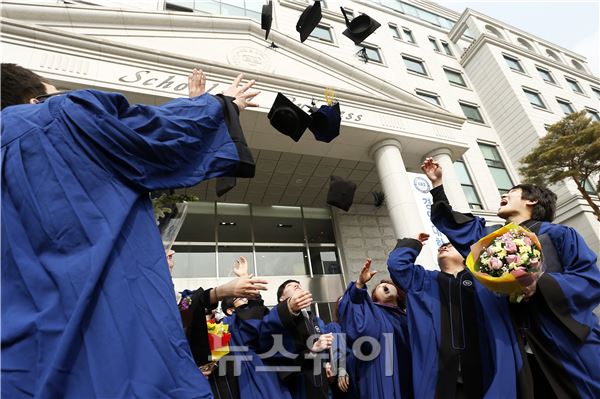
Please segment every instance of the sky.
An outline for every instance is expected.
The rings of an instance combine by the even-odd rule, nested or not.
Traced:
[[[434,0],[434,2],[461,13],[466,8],[470,8],[503,22],[582,55],[586,57],[591,71],[595,76],[600,77],[600,0],[556,0],[552,1],[518,0],[478,0],[468,1]]]

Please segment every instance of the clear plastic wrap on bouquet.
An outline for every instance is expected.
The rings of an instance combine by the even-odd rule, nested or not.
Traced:
[[[182,226],[187,214],[188,208],[188,204],[184,202],[176,204],[177,210],[173,215],[169,215],[159,220],[159,229],[165,251],[168,251],[172,246]]]
[[[527,229],[514,223],[510,223],[481,239],[471,247],[471,251],[466,260],[466,265],[481,284],[491,291],[509,296],[512,302],[519,302],[523,297],[524,288],[530,285],[537,280],[544,270],[542,259],[541,245],[536,235]]]

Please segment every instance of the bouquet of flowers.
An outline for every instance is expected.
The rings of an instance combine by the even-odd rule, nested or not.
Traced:
[[[212,362],[215,362],[230,352],[229,345],[228,345],[232,335],[228,331],[228,325],[216,323],[209,321],[207,324],[209,345],[211,350],[211,358]]]
[[[513,223],[510,223],[486,236],[473,245],[466,261],[467,266],[480,283],[490,290],[510,297],[511,302],[520,302],[523,297],[523,288],[533,283],[543,273],[541,246],[536,235],[523,227]]]

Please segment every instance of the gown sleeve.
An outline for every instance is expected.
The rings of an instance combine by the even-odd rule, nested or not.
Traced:
[[[596,325],[597,321],[593,311],[600,301],[600,272],[597,265],[597,256],[586,244],[582,237],[572,228],[560,225],[552,225],[548,232],[555,246],[563,268],[563,272],[549,272],[542,275],[538,282],[537,287],[552,312],[570,332],[574,334],[583,343],[590,332],[590,327]]]
[[[421,266],[414,263],[422,248],[422,244],[418,240],[410,238],[404,238],[397,241],[396,246],[389,255],[387,263],[390,275],[394,283],[404,291],[421,291],[427,275],[427,271]]]
[[[362,336],[368,336],[378,338],[381,333],[381,325],[376,321],[380,319],[379,311],[374,304],[368,293],[366,286],[363,288],[357,288],[355,282],[351,282],[341,300],[339,306],[339,314],[341,322],[346,331],[349,341],[352,342]]]
[[[91,90],[81,90],[65,95],[61,100],[50,103],[51,111],[75,141],[96,162],[112,174],[144,191],[190,186],[207,179],[224,175],[253,177],[254,165],[239,125],[239,121],[229,97],[217,97],[207,94],[191,98],[178,98],[160,106],[130,105],[124,95]],[[239,166],[241,158],[245,161],[244,167]],[[228,124],[234,133],[229,132]]]
[[[444,191],[443,186],[438,186],[430,191],[433,198],[433,204],[431,210],[431,219],[433,223],[441,232],[445,234],[461,255],[466,258],[470,251],[470,246],[486,235],[486,231],[485,227],[486,223],[485,219],[475,216],[470,213],[462,213],[454,211],[450,205]]]

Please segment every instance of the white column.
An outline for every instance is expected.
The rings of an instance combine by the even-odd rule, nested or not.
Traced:
[[[416,237],[419,232],[425,231],[424,225],[420,217],[420,213],[411,190],[409,177],[408,177],[401,153],[401,143],[394,139],[386,139],[374,145],[370,150],[371,154],[375,161],[379,177],[385,196],[388,211],[396,237],[396,238],[411,237]]]
[[[467,200],[453,165],[451,149],[445,148],[439,148],[428,153],[425,157],[431,157],[441,165],[443,172],[443,184],[444,190],[453,209],[462,212],[469,212],[470,208]]]

